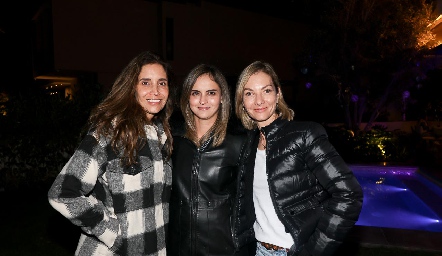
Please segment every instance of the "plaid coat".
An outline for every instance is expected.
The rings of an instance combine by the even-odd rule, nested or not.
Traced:
[[[49,202],[58,211],[76,225],[81,227],[82,232],[75,255],[166,255],[166,230],[169,219],[168,212],[171,183],[171,162],[163,160],[157,134],[161,137],[161,146],[165,144],[166,138],[162,126],[158,125],[158,133],[154,126],[148,125],[145,129],[147,137],[147,143],[138,153],[138,164],[126,168],[121,166],[120,159],[113,151],[108,138],[97,139],[97,135],[92,131],[87,134],[73,155],[56,178],[48,193]]]

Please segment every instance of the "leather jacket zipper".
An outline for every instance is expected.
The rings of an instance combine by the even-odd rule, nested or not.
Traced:
[[[198,184],[199,164],[201,153],[201,152],[200,148],[197,149],[197,153],[195,156],[193,160],[192,174],[191,181],[191,211],[192,215],[191,216],[191,255],[196,255],[197,239],[197,229],[196,231],[197,224],[198,198],[198,191],[199,189]]]

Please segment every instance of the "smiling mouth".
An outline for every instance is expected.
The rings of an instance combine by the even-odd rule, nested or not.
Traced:
[[[151,103],[158,103],[162,100],[158,99],[148,99],[147,101]]]

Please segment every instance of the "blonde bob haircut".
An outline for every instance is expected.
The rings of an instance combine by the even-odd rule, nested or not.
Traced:
[[[293,120],[294,116],[294,111],[290,109],[284,100],[283,95],[278,77],[272,66],[268,63],[261,61],[255,61],[245,68],[240,75],[237,83],[235,97],[235,112],[237,116],[241,121],[243,125],[246,129],[251,130],[257,128],[257,124],[248,114],[244,107],[243,102],[244,88],[250,77],[256,73],[263,72],[271,77],[273,84],[278,95],[278,101],[275,112],[283,119],[289,120]]]

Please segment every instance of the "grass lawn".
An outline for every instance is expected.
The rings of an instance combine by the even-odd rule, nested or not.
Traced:
[[[51,208],[47,200],[46,194],[47,190],[42,189],[19,193],[13,192],[0,192],[0,201],[3,205],[0,214],[2,221],[0,232],[0,255],[3,256],[63,256],[73,255],[76,247],[80,232],[80,229],[72,224],[60,214]],[[354,244],[344,244],[335,255],[350,256],[392,256],[396,255],[403,256],[442,256],[442,252],[415,251],[396,248],[364,247]]]

